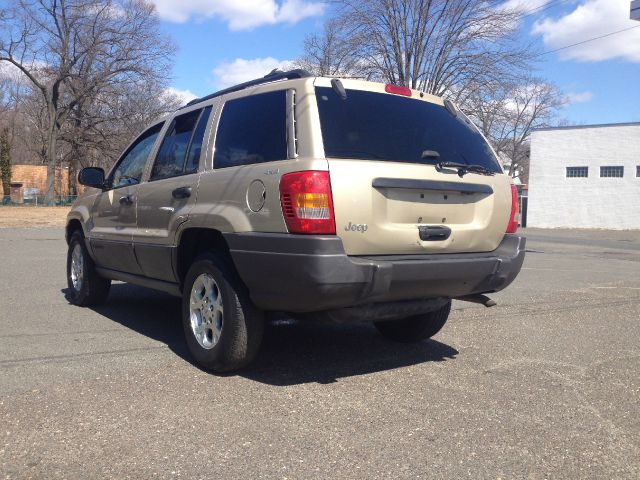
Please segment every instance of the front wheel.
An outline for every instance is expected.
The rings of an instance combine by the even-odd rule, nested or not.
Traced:
[[[95,265],[88,253],[82,233],[76,231],[71,235],[69,243],[67,259],[67,278],[70,295],[70,299],[73,304],[84,307],[98,305],[104,302],[108,295],[110,289],[111,281],[99,276],[95,269]]]
[[[237,277],[232,267],[220,257],[211,254],[207,254],[198,258],[190,268],[185,279],[183,294],[183,327],[187,345],[196,362],[207,370],[218,373],[237,370],[246,365],[255,357],[261,343],[263,330],[263,315],[251,302],[244,286]]]
[[[412,343],[421,341],[430,338],[439,332],[445,324],[448,318],[451,307],[451,299],[449,302],[439,309],[428,313],[397,320],[374,322],[374,325],[383,336],[394,341],[405,343]]]

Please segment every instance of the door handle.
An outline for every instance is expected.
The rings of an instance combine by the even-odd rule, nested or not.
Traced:
[[[173,198],[178,199],[183,199],[191,197],[192,189],[190,186],[183,186],[185,187],[180,187],[173,190],[172,193]]]
[[[133,200],[131,196],[132,195],[128,195],[124,196],[119,199],[119,203],[122,205],[129,206],[133,204]]]

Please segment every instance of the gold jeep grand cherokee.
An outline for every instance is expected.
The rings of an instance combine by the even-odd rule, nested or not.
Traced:
[[[90,188],[76,201],[66,223],[68,284],[73,301],[81,307],[105,301],[112,279],[161,290],[181,297],[185,338],[192,356],[204,368],[217,372],[239,369],[253,359],[261,341],[265,314],[276,312],[335,321],[372,321],[384,337],[403,342],[419,341],[435,335],[446,322],[453,298],[492,304],[483,294],[504,289],[517,276],[524,258],[525,239],[517,233],[517,194],[510,177],[503,173],[490,146],[469,119],[449,101],[403,87],[354,80],[313,77],[301,69],[269,75],[198,99],[149,127],[125,151],[108,174],[97,168],[82,169],[78,181]]]

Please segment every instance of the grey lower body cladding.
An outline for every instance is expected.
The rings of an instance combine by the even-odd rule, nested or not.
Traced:
[[[497,249],[491,252],[458,254],[392,255],[357,257],[345,255],[340,237],[255,233],[224,234],[237,271],[249,290],[253,302],[261,309],[301,313],[331,310],[365,304],[436,298],[451,298],[498,291],[509,285],[519,273],[524,259],[526,238],[518,234],[506,235]]]

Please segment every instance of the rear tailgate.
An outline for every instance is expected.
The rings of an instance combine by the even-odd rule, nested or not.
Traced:
[[[492,251],[498,246],[504,235],[509,217],[511,204],[510,179],[505,175],[486,176],[470,173],[461,178],[456,174],[438,173],[432,165],[403,164],[386,162],[340,159],[329,159],[329,166],[333,196],[337,233],[343,241],[346,253],[352,255],[442,253]],[[428,226],[450,228],[450,235],[444,240],[421,240],[419,228]]]
[[[472,123],[453,107],[445,108],[442,99],[411,90],[388,88],[381,84],[345,79],[346,99],[331,88],[327,79],[316,79],[315,90],[325,155],[328,161],[335,212],[337,234],[342,238],[347,254],[354,255],[484,252],[496,249],[505,234],[511,210],[511,179],[503,173],[493,151]],[[484,173],[459,172],[457,168],[435,168],[441,162],[478,166]]]

